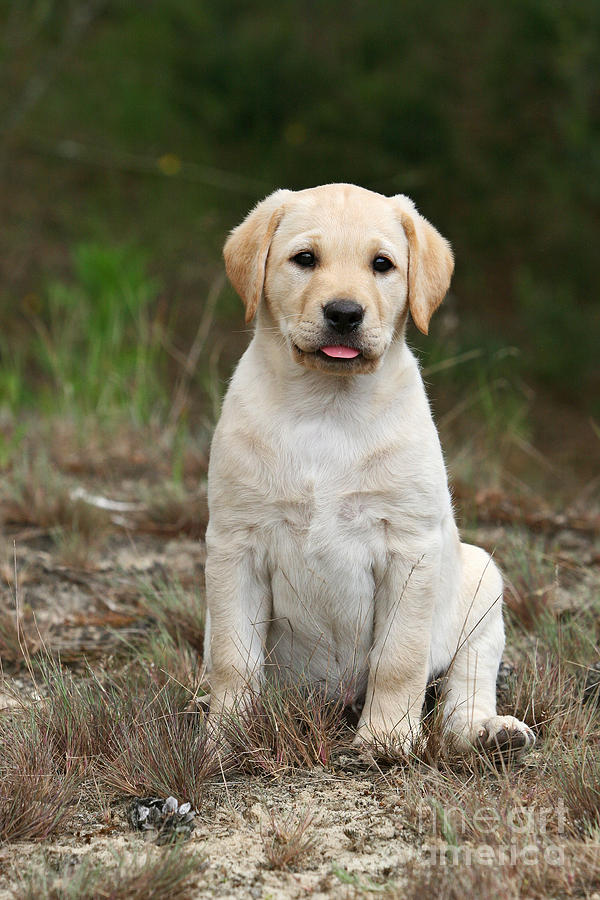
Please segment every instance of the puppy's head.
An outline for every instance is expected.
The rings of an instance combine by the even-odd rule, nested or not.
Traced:
[[[286,341],[287,350],[298,364],[334,374],[368,373],[377,369],[395,335],[401,334],[409,308],[416,326],[426,335],[430,318],[448,290],[453,268],[452,252],[446,240],[417,212],[411,200],[401,194],[390,198],[352,185],[334,184],[296,192],[278,190],[262,201],[230,235],[223,250],[229,278],[246,305],[246,321],[252,320],[262,298]]]

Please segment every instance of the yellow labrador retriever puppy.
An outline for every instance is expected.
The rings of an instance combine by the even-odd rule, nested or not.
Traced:
[[[447,293],[453,269],[451,247],[404,195],[388,197],[348,184],[332,184],[296,192],[280,189],[262,201],[230,235],[224,249],[227,274],[245,304],[247,322],[256,317],[256,331],[232,378],[211,448],[206,576],[208,615],[205,652],[211,689],[210,718],[215,722],[274,666],[291,677],[321,683],[329,694],[350,690],[362,708],[356,742],[385,739],[408,749],[417,734],[427,682],[445,672],[445,721],[459,744],[524,748],[535,741],[530,728],[512,716],[496,716],[496,679],[504,643],[501,575],[484,550],[459,542],[442,453],[415,357],[404,342],[408,312],[421,332],[427,333],[431,315]]]

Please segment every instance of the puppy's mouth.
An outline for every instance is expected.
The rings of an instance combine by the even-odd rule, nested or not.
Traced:
[[[381,359],[380,355],[372,356],[368,349],[347,344],[327,344],[304,350],[296,344],[292,343],[294,357],[299,364],[309,369],[315,370],[332,375],[347,376],[374,372],[379,366]]]
[[[328,375],[342,377],[373,373],[379,367],[383,354],[372,355],[371,347],[352,346],[349,340],[348,343],[333,344],[325,343],[315,348],[303,350],[296,343],[292,343],[293,354],[297,363],[308,369],[319,371]]]

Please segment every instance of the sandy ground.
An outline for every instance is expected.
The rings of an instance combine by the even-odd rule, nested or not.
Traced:
[[[365,886],[390,882],[401,883],[403,866],[415,852],[416,833],[402,819],[397,810],[398,792],[392,780],[346,774],[341,770],[333,773],[316,770],[306,774],[287,776],[269,782],[248,778],[210,787],[207,800],[187,849],[206,858],[207,866],[199,878],[195,897],[283,898],[308,896],[319,898],[342,896],[353,888],[340,879],[357,876]],[[91,854],[94,860],[110,863],[115,852],[137,853],[144,848],[142,837],[128,829],[123,806],[116,811],[108,836],[106,826],[98,826],[83,812],[78,817],[76,832],[67,837],[48,842],[42,850],[38,844],[21,844],[0,849],[1,899],[13,896],[8,887],[16,870],[42,859],[56,867],[77,862]],[[269,833],[269,811],[283,818],[295,810],[302,815],[309,810],[313,816],[310,830],[316,841],[314,850],[300,861],[299,871],[274,871],[268,868],[263,850],[263,836]]]

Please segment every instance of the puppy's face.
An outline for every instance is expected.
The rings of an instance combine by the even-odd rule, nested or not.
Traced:
[[[260,301],[265,302],[285,341],[285,350],[298,365],[337,375],[370,373],[379,366],[394,337],[402,333],[409,306],[417,326],[426,333],[430,316],[446,292],[454,265],[448,243],[418,214],[408,197],[387,197],[352,185],[334,184],[297,192],[277,191],[256,207],[228,239],[224,251],[229,277],[247,305],[247,320],[252,318]]]
[[[398,215],[389,199],[358,188],[327,186],[323,188],[300,192],[289,202],[271,244],[266,269],[264,296],[296,362],[306,367],[336,374],[363,373],[372,371],[378,366],[398,327],[404,323],[407,305],[408,243]]]

